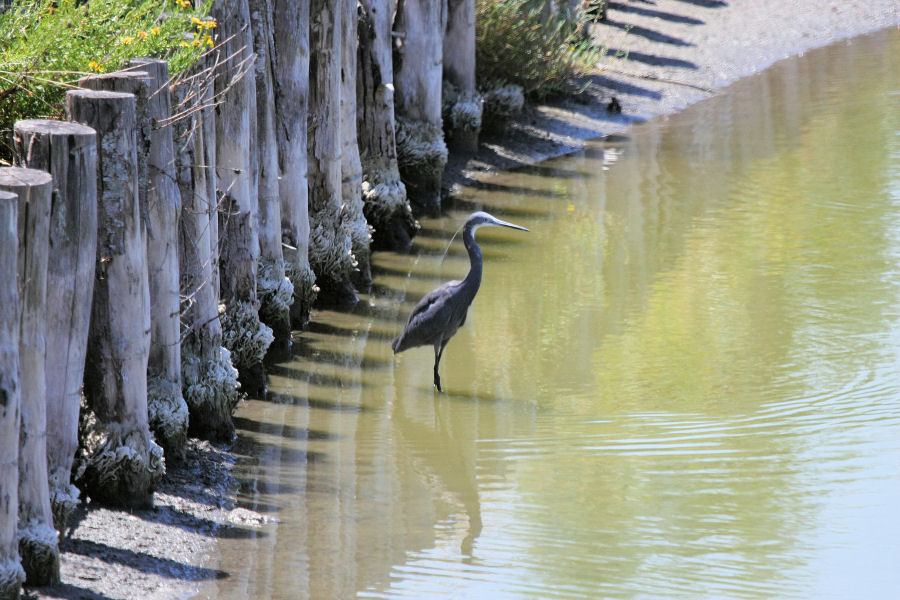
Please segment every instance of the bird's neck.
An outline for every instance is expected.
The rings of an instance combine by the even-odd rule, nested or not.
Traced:
[[[463,285],[467,288],[471,289],[473,295],[478,289],[480,285],[482,277],[482,266],[483,262],[481,250],[474,238],[475,227],[465,227],[463,234],[463,241],[469,257],[470,263],[470,268],[469,272],[463,281]]]

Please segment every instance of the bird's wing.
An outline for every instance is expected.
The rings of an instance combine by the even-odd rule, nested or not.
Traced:
[[[446,301],[458,285],[460,281],[452,281],[442,285],[424,296],[414,308],[403,331],[394,342],[394,351],[399,352],[408,348],[423,345],[431,345],[435,343],[435,339],[448,330],[453,313],[452,309]]]

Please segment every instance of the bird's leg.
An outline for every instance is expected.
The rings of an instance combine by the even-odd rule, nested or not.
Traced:
[[[443,393],[440,380],[439,369],[439,364],[446,342],[437,342],[434,347],[435,353],[434,376],[434,385],[437,389],[437,391]]]

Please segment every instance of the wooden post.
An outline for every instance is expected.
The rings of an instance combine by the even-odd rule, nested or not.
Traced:
[[[342,197],[348,213],[348,226],[351,239],[351,246],[357,265],[351,279],[357,289],[369,291],[372,283],[370,259],[371,232],[364,215],[362,192],[362,170],[357,133],[357,104],[358,0],[342,0],[341,17],[341,61],[340,118],[342,186]]]
[[[48,434],[53,441],[47,448],[50,494],[54,525],[59,532],[65,531],[68,520],[78,501],[79,491],[71,482],[73,461],[78,447],[78,426],[96,260],[97,226],[97,144],[94,130],[84,125],[56,120],[23,120],[16,122],[14,135],[16,163],[21,166],[47,171],[54,177],[54,190],[51,210],[47,285],[46,344],[46,393]]]
[[[310,222],[310,260],[320,289],[319,300],[329,304],[354,305],[358,300],[350,277],[357,265],[352,253],[352,242],[347,224],[351,217],[342,199],[340,117],[341,8],[343,0],[312,0],[310,11],[310,89],[308,123],[308,167]]]
[[[279,193],[281,201],[282,231],[286,274],[295,287],[291,313],[292,327],[303,330],[308,323],[310,310],[316,294],[315,277],[308,258],[310,229],[308,204],[307,157],[307,115],[309,88],[309,16],[310,0],[274,0],[273,36],[274,92],[279,168]]]
[[[445,15],[445,7],[443,1],[427,0],[405,0],[398,5],[395,27],[398,43],[394,57],[395,107],[397,119],[396,139],[400,174],[406,186],[409,199],[415,211],[438,217],[441,207],[441,179],[447,159],[447,149],[443,139],[441,111],[442,75],[442,45]]]
[[[99,166],[98,191],[98,239],[96,273],[85,373],[85,393],[87,404],[82,415],[82,446],[76,459],[81,487],[93,500],[117,506],[152,507],[153,490],[165,471],[161,448],[153,442],[149,429],[147,399],[147,369],[150,341],[149,289],[142,236],[138,194],[135,99],[132,94],[87,90],[74,90],[67,93],[67,111],[70,119],[93,127],[97,133]]]
[[[244,392],[259,395],[265,392],[265,374],[262,361],[273,339],[272,330],[260,322],[256,287],[259,256],[258,208],[253,165],[249,159],[256,136],[251,127],[256,118],[254,79],[252,74],[253,46],[247,0],[221,0],[213,5],[212,13],[218,24],[219,36],[231,40],[224,44],[222,51],[226,58],[216,71],[216,93],[223,95],[216,107],[216,153],[218,186],[222,199],[222,212],[220,216],[221,251],[219,269],[222,299],[225,305],[225,312],[222,319],[224,344],[239,372]]]
[[[18,343],[19,317],[17,285],[10,284],[16,280],[18,239],[17,229],[18,195],[0,190],[0,278],[5,284],[0,286],[0,600],[17,600],[25,574],[21,566],[18,550],[17,526],[18,520],[18,467],[20,412]]]
[[[169,80],[167,62],[151,59],[135,59],[130,62],[135,69],[82,78],[79,83],[83,88],[131,93],[136,99],[138,173],[142,234],[145,239],[151,311],[151,346],[148,367],[148,409],[151,429],[167,453],[176,458],[183,455],[188,429],[188,410],[181,393],[180,356],[179,285],[177,245],[177,222],[181,207],[180,193],[174,179],[172,131],[164,126],[171,115],[169,95],[160,91]]]
[[[285,277],[285,263],[282,250],[281,215],[281,202],[279,196],[279,182],[278,147],[276,136],[273,60],[274,49],[273,28],[273,0],[251,0],[251,15],[255,54],[255,81],[257,117],[257,146],[260,259],[257,282],[257,292],[260,298],[260,319],[272,329],[276,345],[283,349],[290,347],[291,335],[290,307],[294,292],[292,282]]]
[[[482,116],[482,99],[476,88],[475,69],[475,0],[447,0],[447,25],[443,42],[444,108],[444,123],[449,132],[448,143],[453,149],[468,153],[477,152]]]
[[[407,252],[412,243],[411,239],[418,228],[407,198],[405,185],[401,181],[398,169],[395,130],[391,27],[393,13],[391,0],[360,0],[363,9],[358,28],[359,47],[357,76],[357,114],[358,140],[363,177],[362,186],[365,218],[373,229],[373,248]]]
[[[178,242],[178,223],[182,208],[182,201],[175,174],[173,133],[169,121],[172,115],[167,61],[147,58],[138,58],[130,60],[130,65],[148,73],[150,81],[149,95],[144,116],[139,115],[139,128],[149,128],[148,185],[147,195],[141,199],[146,206],[148,238],[147,255],[151,310],[151,342],[148,366],[148,403],[150,426],[168,456],[183,458],[188,432],[188,409],[182,395],[180,337],[180,284]]]
[[[20,320],[19,325],[19,382],[20,390],[19,479],[18,499],[19,524],[18,528],[19,550],[27,581],[30,585],[48,585],[59,581],[59,560],[58,537],[53,525],[47,467],[45,352],[46,318],[46,294],[52,178],[47,172],[18,167],[0,168],[0,190],[17,193],[18,199],[18,245],[17,276]]]
[[[219,316],[216,272],[218,218],[214,185],[211,189],[207,180],[215,180],[215,171],[208,165],[210,143],[209,134],[214,131],[213,94],[213,79],[208,68],[199,67],[178,81],[172,90],[174,111],[186,116],[175,121],[176,176],[183,203],[179,227],[179,246],[182,305],[182,391],[190,412],[190,432],[198,437],[220,441],[231,441],[235,435],[231,415],[239,399],[237,373],[232,365],[229,352],[222,345],[222,330]]]

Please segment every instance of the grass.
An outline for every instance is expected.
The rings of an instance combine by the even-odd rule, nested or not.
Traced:
[[[171,73],[176,74],[194,63],[201,54],[215,43],[215,21],[207,17],[212,0],[198,0],[196,5],[190,0],[52,0],[14,0],[11,7],[0,14],[0,161],[9,161],[12,152],[9,141],[15,120],[31,118],[58,118],[62,116],[65,91],[75,86],[79,78],[90,74],[116,71],[123,67],[131,58],[144,56],[168,59]]]

